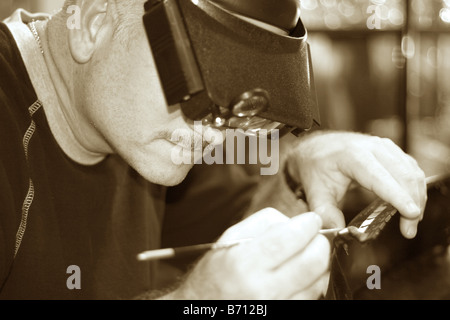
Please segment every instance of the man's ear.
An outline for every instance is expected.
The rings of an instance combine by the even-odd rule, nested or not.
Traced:
[[[68,37],[69,46],[72,56],[76,62],[83,64],[88,62],[92,57],[98,43],[100,30],[107,24],[106,15],[108,4],[108,0],[77,0],[75,6],[75,14],[77,14],[77,19],[79,19],[79,23],[74,27],[69,28]]]

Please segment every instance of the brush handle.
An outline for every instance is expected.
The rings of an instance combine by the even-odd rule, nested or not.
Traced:
[[[250,238],[249,238],[232,241],[226,242],[220,242],[200,244],[180,247],[151,250],[140,253],[136,258],[140,261],[146,261],[166,259],[182,257],[188,256],[193,254],[197,254],[211,250],[223,249],[231,247],[242,243],[247,242],[253,240]],[[318,232],[329,237],[333,237],[337,235],[344,228],[337,228],[333,229],[323,229]]]

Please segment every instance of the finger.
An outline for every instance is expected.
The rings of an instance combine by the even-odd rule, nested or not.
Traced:
[[[271,226],[289,221],[289,218],[282,213],[277,210],[273,208],[265,208],[251,215],[246,219],[231,227],[221,236],[220,241],[226,241],[237,240],[245,238],[251,238],[256,237],[264,232]]]
[[[421,210],[412,198],[410,194],[401,186],[399,184],[371,152],[360,155],[351,165],[347,166],[351,176],[365,188],[373,192],[378,196],[395,207],[404,217],[412,220],[419,218]]]
[[[277,283],[283,283],[283,287],[289,292],[300,292],[309,288],[316,282],[326,273],[328,272],[330,260],[330,253],[331,251],[330,244],[327,238],[320,234],[318,234],[302,252],[296,255],[282,265],[275,271],[274,278]]]
[[[421,172],[416,163],[412,158],[402,152],[400,148],[395,148],[395,144],[394,146],[389,146],[389,149],[385,148],[380,148],[375,152],[375,156],[397,182],[410,196],[420,210],[420,216],[414,219],[405,218],[403,215],[400,220],[400,232],[407,238],[411,238],[415,237],[420,217],[423,212],[423,198],[421,185],[424,183],[424,176],[423,176],[417,172]]]
[[[288,299],[291,300],[316,300],[326,295],[328,289],[330,277],[330,273],[328,272],[324,274],[316,281],[310,286],[304,290],[301,291],[296,293]]]
[[[396,145],[387,142],[386,143],[379,145],[374,152],[376,158],[399,184],[403,188],[407,191],[418,206],[420,205],[418,183],[416,171],[413,167],[411,159],[405,154],[401,150],[397,150]]]
[[[251,262],[257,264],[259,268],[266,270],[272,270],[278,267],[303,250],[308,244],[318,233],[322,225],[320,217],[316,213],[308,212],[292,218],[287,222],[275,225],[271,227],[262,235],[256,238],[244,246],[237,246],[235,249],[246,250],[247,254],[251,251],[254,258]]]
[[[336,203],[331,199],[327,200],[323,200],[317,201],[320,205],[316,206],[314,205],[310,206],[310,210],[318,214],[322,218],[323,222],[323,228],[341,228],[345,227],[345,220],[343,212],[338,208]]]
[[[415,237],[417,233],[417,229],[419,221],[419,219],[411,219],[403,218],[404,217],[400,218],[400,230],[401,232],[406,238],[411,239]]]
[[[416,160],[406,153],[390,139],[381,139],[383,148],[375,148],[374,153],[376,157],[384,166],[404,189],[408,191],[419,208],[423,211],[426,200],[426,187],[424,190],[422,186],[426,186],[425,175],[419,166]]]
[[[427,201],[428,195],[426,179],[425,175],[423,171],[422,171],[418,173],[417,184],[416,189],[417,187],[417,195],[418,193],[417,199],[418,205],[420,209],[420,212],[419,221],[422,221]],[[417,163],[413,158],[412,161],[416,162]]]
[[[345,227],[345,220],[344,215],[338,207],[337,199],[341,196],[334,193],[333,188],[329,188],[325,183],[320,183],[317,178],[314,183],[315,184],[310,184],[307,194],[307,199],[309,210],[314,212],[318,214],[322,219],[324,228],[332,228]]]
[[[410,195],[420,210],[419,218],[415,219],[409,219],[403,216],[401,217],[400,224],[400,228],[403,235],[408,238],[412,238],[416,235],[417,231],[418,222],[423,219],[423,216],[427,199],[427,191],[425,175],[414,158],[407,154],[399,147],[389,139],[382,139],[384,148],[376,148],[375,154],[377,158],[388,170],[394,178],[404,189],[408,191]]]

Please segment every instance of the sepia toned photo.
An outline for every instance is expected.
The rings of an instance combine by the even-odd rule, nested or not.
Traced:
[[[273,317],[276,306],[272,301],[313,300],[450,300],[450,58],[450,0],[0,0],[0,300],[168,300],[181,302],[170,310],[176,318],[188,315],[212,317]]]

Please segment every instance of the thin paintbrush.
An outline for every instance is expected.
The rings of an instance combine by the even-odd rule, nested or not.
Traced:
[[[213,250],[229,248],[239,244],[247,242],[252,240],[252,238],[246,238],[233,241],[200,244],[174,248],[169,248],[153,250],[146,251],[138,254],[137,259],[140,261],[147,261],[165,259],[180,257],[192,254],[197,253],[205,252],[209,250]],[[347,227],[345,228],[323,229],[318,232],[330,238],[331,238],[339,234],[344,234],[349,232],[353,233],[356,229],[356,227]]]

